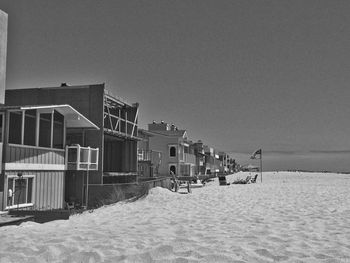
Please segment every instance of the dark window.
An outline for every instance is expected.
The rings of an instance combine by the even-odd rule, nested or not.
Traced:
[[[15,195],[14,204],[22,204],[26,203],[27,193],[27,180],[25,179],[16,179],[15,182]]]
[[[24,140],[24,145],[28,145],[35,146],[36,130],[36,110],[26,110],[25,113],[25,117]]]
[[[9,137],[9,143],[17,144],[21,144],[22,143],[21,139],[22,129],[22,112],[20,111],[16,111],[18,112],[10,112],[9,117],[10,117],[9,124],[9,134],[8,139]]]
[[[189,147],[188,146],[184,146],[184,153],[189,153]]]
[[[171,148],[170,146],[170,157],[176,157],[176,147],[172,146]]]
[[[42,147],[51,147],[51,118],[52,114],[50,113],[42,113],[44,114],[40,114],[40,119],[39,138],[39,146]]]
[[[28,204],[32,202],[33,184],[33,179],[32,177],[30,178],[21,178],[23,179],[15,178],[9,178],[8,181],[8,197],[7,206],[11,206],[19,204]],[[11,196],[10,194],[11,191]]]
[[[176,166],[172,165],[170,167],[170,173],[174,173],[172,174],[176,175]]]
[[[3,140],[3,136],[2,138],[3,134],[3,114],[0,114],[0,142],[4,141]]]
[[[64,116],[56,111],[54,111],[54,116],[53,135],[53,148],[63,148],[63,144],[64,120]]]
[[[66,138],[66,145],[71,145],[75,144],[84,145],[83,138],[83,134],[82,130],[72,129],[67,129]]]
[[[28,188],[27,199],[27,203],[31,203],[32,201],[32,194],[33,182],[33,178],[28,178]]]

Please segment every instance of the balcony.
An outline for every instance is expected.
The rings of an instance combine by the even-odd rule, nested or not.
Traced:
[[[196,156],[193,154],[188,153],[184,153],[184,162],[187,163],[195,164],[196,162]]]
[[[148,161],[152,163],[153,164],[160,164],[161,162],[162,157],[161,152],[154,151],[150,151],[139,149],[138,150],[138,161],[140,162],[144,162]]]
[[[66,149],[66,157],[67,163],[66,161],[67,170],[98,170],[98,162],[99,150],[98,148],[82,147],[79,145],[73,145],[71,146],[67,146]]]

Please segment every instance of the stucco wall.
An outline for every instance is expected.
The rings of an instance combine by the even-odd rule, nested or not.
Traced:
[[[179,140],[177,137],[159,136],[156,135],[149,138],[149,145],[151,150],[158,151],[162,153],[162,160],[161,164],[159,168],[159,174],[164,175],[169,175],[169,164],[172,163],[178,163],[179,149],[178,147],[177,156],[175,157],[170,157],[169,154],[169,145],[173,144],[178,146]],[[177,165],[177,171],[179,171],[179,167]]]

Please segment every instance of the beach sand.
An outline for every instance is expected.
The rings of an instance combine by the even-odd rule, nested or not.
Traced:
[[[256,184],[219,186],[217,179],[202,188],[193,189],[192,194],[179,194],[160,188],[152,189],[147,197],[132,203],[123,202],[97,209],[91,212],[73,216],[68,221],[55,221],[43,224],[28,222],[18,226],[0,227],[0,263],[17,262],[345,262],[350,262],[350,175],[323,173],[279,172],[265,172],[262,184],[259,177]],[[250,173],[238,173],[227,177],[229,183],[238,178],[244,178]]]

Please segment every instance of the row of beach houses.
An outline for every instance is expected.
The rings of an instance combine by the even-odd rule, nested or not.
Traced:
[[[225,153],[208,146],[199,140],[193,141],[188,138],[186,130],[180,130],[174,125],[162,121],[150,123],[146,130],[138,127],[139,103],[130,103],[110,93],[103,84],[76,86],[70,86],[64,83],[57,87],[16,89],[5,90],[7,26],[7,15],[0,11],[0,121],[0,211],[19,209],[48,210],[65,208],[70,203],[87,204],[96,189],[103,191],[112,185],[137,184],[140,180],[145,181],[160,178],[167,178],[171,175],[190,176],[232,172],[235,162]]]

